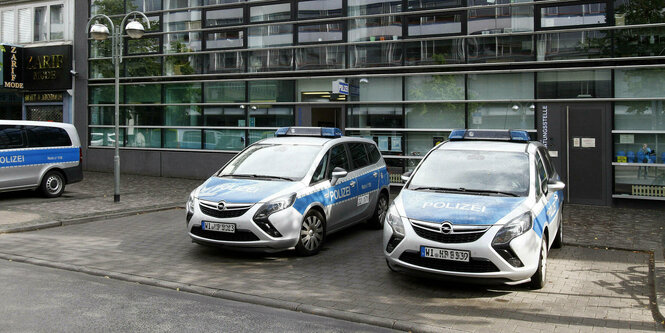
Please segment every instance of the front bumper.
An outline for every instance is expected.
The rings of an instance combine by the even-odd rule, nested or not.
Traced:
[[[493,238],[502,226],[490,226],[481,237],[474,241],[462,243],[445,243],[425,238],[418,235],[407,218],[401,217],[405,231],[404,238],[398,243],[392,238],[393,231],[389,224],[384,224],[383,239],[383,250],[389,265],[395,270],[410,270],[427,274],[466,278],[478,278],[486,281],[505,282],[515,282],[524,281],[532,276],[538,267],[539,253],[541,239],[533,229],[511,241],[509,246],[513,253],[522,263],[523,267],[516,267],[508,263],[491,245]],[[421,246],[464,251],[469,251],[470,259],[468,263],[448,260],[420,257]]]
[[[201,210],[198,200],[194,200],[194,207],[193,211],[188,210],[187,230],[190,237],[196,243],[243,250],[252,250],[272,252],[279,251],[295,247],[298,241],[303,216],[292,207],[275,213],[269,216],[269,220],[274,227],[283,236],[279,237],[272,237],[258,226],[252,218],[263,203],[256,203],[244,213],[238,217],[224,218],[219,218],[204,214]],[[214,231],[202,230],[201,225],[202,221],[211,222],[231,223],[235,225],[235,233],[229,233]]]

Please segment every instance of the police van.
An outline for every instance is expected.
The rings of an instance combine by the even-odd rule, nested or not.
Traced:
[[[274,138],[267,138],[249,146],[238,154],[216,173],[192,192],[186,206],[187,229],[192,240],[197,243],[242,249],[260,250],[271,252],[294,248],[299,255],[313,255],[321,249],[327,235],[357,223],[365,221],[379,230],[382,226],[389,201],[389,176],[384,161],[374,141],[361,138],[342,137],[338,128],[302,127],[285,127],[276,131]]]
[[[64,192],[65,186],[82,180],[82,156],[79,138],[74,126],[70,124],[47,122],[0,120],[0,192],[19,190],[38,189],[45,197],[58,197]]]
[[[561,211],[564,185],[551,163],[547,149],[539,142],[530,141],[526,131],[455,130],[450,135],[449,140],[434,147],[412,172],[404,174],[405,186],[388,210],[384,226],[383,247],[389,269],[466,279],[475,277],[477,282],[499,282],[514,284],[529,282],[533,289],[543,288],[546,281],[547,256],[551,247],[561,247],[563,224]]]

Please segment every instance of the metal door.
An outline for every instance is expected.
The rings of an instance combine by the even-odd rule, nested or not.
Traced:
[[[564,192],[564,200],[570,203],[596,205],[609,205],[611,196],[611,158],[610,103],[550,103],[541,105],[538,109],[539,129],[539,139],[547,146],[557,171],[566,185]]]

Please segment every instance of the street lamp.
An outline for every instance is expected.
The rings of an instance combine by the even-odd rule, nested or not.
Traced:
[[[86,28],[92,38],[99,41],[106,40],[111,34],[112,52],[112,59],[115,69],[115,119],[114,126],[115,130],[114,157],[114,202],[120,202],[120,179],[119,132],[119,66],[122,61],[122,38],[123,28],[129,37],[135,39],[141,38],[145,32],[143,25],[136,20],[137,15],[141,16],[145,19],[148,29],[150,28],[150,23],[147,17],[144,13],[137,11],[132,11],[125,16],[122,21],[120,26],[115,27],[112,20],[107,16],[102,14],[98,14],[92,17],[89,21]],[[107,21],[111,28],[112,35],[107,26],[98,22],[93,24],[92,23],[97,21],[102,18]],[[126,20],[133,15],[133,19],[125,26]]]

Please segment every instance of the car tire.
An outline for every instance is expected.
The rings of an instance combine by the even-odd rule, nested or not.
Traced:
[[[48,171],[42,179],[39,189],[42,194],[46,197],[51,198],[59,197],[64,191],[65,187],[65,179],[62,173],[58,171]]]
[[[530,288],[535,290],[536,289],[541,289],[545,286],[546,282],[547,261],[548,249],[547,240],[544,236],[541,243],[541,247],[537,270],[531,278],[530,284]]]
[[[563,218],[561,218],[557,232],[557,233],[552,244],[552,248],[556,248],[558,249],[563,247]]]
[[[321,213],[316,210],[310,210],[304,217],[301,225],[299,238],[295,248],[297,253],[302,256],[310,256],[319,252],[325,239],[325,219]]]
[[[367,223],[370,228],[375,229],[382,229],[387,211],[388,207],[389,200],[387,195],[382,193],[378,198],[375,210],[373,216],[369,219]]]

